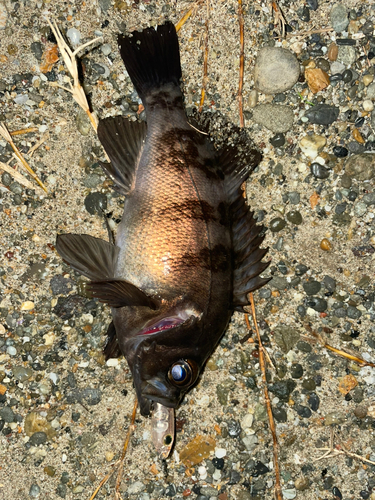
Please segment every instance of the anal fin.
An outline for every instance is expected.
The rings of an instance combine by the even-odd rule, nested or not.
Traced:
[[[122,354],[118,344],[116,332],[113,321],[109,325],[107,332],[107,336],[103,350],[104,355],[106,360],[113,358],[119,358]]]

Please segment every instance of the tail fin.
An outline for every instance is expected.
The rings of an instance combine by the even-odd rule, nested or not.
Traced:
[[[130,77],[142,101],[149,92],[154,89],[160,88],[164,84],[173,83],[179,87],[179,81],[182,75],[181,71],[178,38],[174,25],[169,21],[164,24],[159,26],[155,30],[153,27],[145,29],[141,32],[134,31],[131,36],[124,36],[120,35],[118,39],[120,53]]]

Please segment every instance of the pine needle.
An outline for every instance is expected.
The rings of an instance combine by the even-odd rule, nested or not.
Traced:
[[[32,183],[28,181],[25,177],[16,170],[9,165],[0,161],[0,170],[3,170],[10,174],[15,180],[26,188],[29,189],[38,189],[39,191],[39,187],[36,188]]]
[[[190,17],[196,10],[198,7],[203,1],[204,0],[198,0],[198,1],[194,3],[192,7],[189,9],[175,26],[176,32],[178,32]]]
[[[74,99],[82,109],[86,112],[95,131],[97,131],[98,124],[98,120],[95,114],[91,112],[87,100],[84,90],[79,81],[78,69],[77,64],[76,57],[79,52],[88,46],[102,39],[98,37],[80,46],[74,51],[72,51],[65,41],[55,21],[52,22],[47,18],[50,27],[56,39],[61,55],[68,70],[73,80],[73,84],[69,81],[70,87],[69,89],[58,84],[52,85],[63,89],[71,93]]]

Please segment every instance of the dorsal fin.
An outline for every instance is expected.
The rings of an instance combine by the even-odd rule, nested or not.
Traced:
[[[232,238],[234,257],[233,302],[233,306],[236,310],[243,311],[243,306],[250,304],[246,295],[267,283],[269,279],[258,276],[268,267],[269,262],[261,262],[268,249],[259,248],[265,236],[259,236],[264,226],[258,226],[245,200],[241,186],[248,178],[253,169],[257,166],[261,159],[260,153],[256,150],[242,150],[240,156],[237,146],[228,146],[220,152],[219,164],[225,176],[224,180],[231,221]]]
[[[93,281],[110,279],[114,277],[114,268],[117,258],[119,248],[103,240],[88,235],[68,234],[57,235],[56,250],[60,255],[72,268]]]
[[[131,191],[134,181],[136,169],[146,135],[147,131],[147,126],[145,122],[132,122],[123,116],[117,116],[108,118],[99,121],[98,130],[98,137],[104,148],[111,162],[107,163],[100,162],[101,166],[107,175],[115,184],[118,191],[125,195]]]

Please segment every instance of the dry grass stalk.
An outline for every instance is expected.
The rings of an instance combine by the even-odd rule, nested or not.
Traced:
[[[323,337],[323,336],[316,332],[308,325],[304,325],[305,327],[310,333],[314,338],[308,337],[309,336],[304,336],[305,339],[309,341],[318,341],[323,347],[340,356],[364,366],[375,367],[375,363],[370,362],[366,361],[358,356],[357,356],[336,348],[328,344]]]
[[[238,95],[239,105],[240,127],[244,127],[243,101],[243,91],[244,69],[244,20],[242,4],[242,0],[238,0],[238,13],[240,32],[240,59],[239,82]]]
[[[209,50],[208,41],[209,25],[209,21],[210,5],[209,0],[206,3],[207,9],[205,25],[204,58],[204,67],[203,82],[201,94],[200,106],[198,111],[200,112],[202,111],[205,98],[208,79],[208,56]]]
[[[189,9],[175,26],[176,32],[178,32],[186,22],[197,9],[199,5],[204,1],[202,0],[198,0],[198,1],[194,3],[190,9]]]
[[[78,47],[76,50],[72,51],[65,41],[55,21],[52,23],[47,17],[47,20],[56,39],[61,54],[65,64],[73,80],[73,84],[69,81],[70,89],[57,84],[54,85],[71,93],[74,99],[82,109],[86,112],[95,131],[97,131],[98,121],[96,116],[90,110],[85,93],[79,81],[78,69],[77,64],[76,57],[79,52],[88,46],[91,45],[102,38],[98,37]]]
[[[275,26],[277,26],[279,30],[280,36],[284,38],[285,36],[285,28],[287,23],[284,15],[279,5],[278,4],[277,0],[275,0],[271,2],[273,15],[274,17],[274,22]]]
[[[34,127],[28,127],[30,128],[22,129],[10,132],[10,134],[11,136],[22,135],[30,133],[37,132],[38,130],[38,128]]]
[[[31,168],[20,152],[17,147],[14,143],[11,135],[4,124],[0,122],[0,134],[11,146],[14,152],[16,157],[19,162],[33,178],[46,193],[48,193],[48,190],[42,182]]]
[[[49,136],[49,133],[47,132],[45,133],[44,133],[39,141],[37,141],[37,143],[32,146],[28,152],[29,157],[33,157],[32,156],[37,149],[46,141]]]
[[[134,405],[132,413],[131,421],[123,447],[121,458],[113,464],[113,470],[104,477],[92,495],[89,500],[94,500],[96,496],[100,490],[108,481],[117,469],[118,471],[114,499],[117,500],[122,500],[119,490],[121,484],[124,462],[128,447],[131,435],[134,431],[135,427],[135,421],[138,402],[136,398]]]
[[[263,347],[257,322],[253,293],[249,294],[250,299],[251,313],[259,345],[259,364],[261,369],[264,393],[264,399],[265,399],[269,423],[273,441],[273,462],[275,474],[275,489],[274,491],[276,500],[282,500],[282,496],[280,474],[280,470],[278,456],[278,444],[275,423],[268,391],[266,374],[265,351],[264,347]]]
[[[330,443],[329,447],[317,448],[317,450],[324,451],[326,452],[323,455],[313,460],[315,462],[327,458],[334,458],[340,455],[350,456],[348,457],[354,458],[372,465],[375,465],[375,462],[367,459],[364,457],[355,453],[351,452],[341,443],[335,446],[340,446],[340,449],[334,446],[334,432],[332,428],[330,430]]]
[[[25,177],[16,170],[7,164],[0,161],[0,168],[10,174],[15,180],[26,188],[29,189],[38,189],[39,191],[39,187],[36,188],[32,183],[28,181]]]

